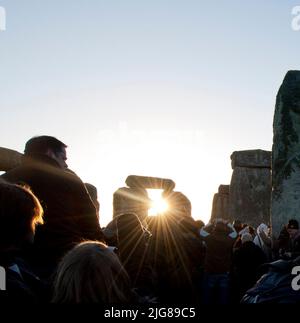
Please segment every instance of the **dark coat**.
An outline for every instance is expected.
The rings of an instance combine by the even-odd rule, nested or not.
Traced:
[[[32,271],[29,265],[21,258],[12,254],[0,252],[0,265],[5,269],[6,277],[5,276],[6,284],[6,288],[5,292],[1,293],[1,304],[6,303],[10,305],[18,303],[24,304],[37,303],[47,303],[50,299],[50,286],[46,284],[37,277]]]
[[[211,274],[219,274],[228,273],[230,270],[232,258],[232,252],[235,239],[230,237],[229,235],[231,231],[228,227],[223,225],[225,227],[221,229],[216,229],[212,231],[212,233],[207,236],[202,238],[205,242],[206,248],[206,252],[204,266],[204,272]]]
[[[46,156],[39,155],[29,159],[25,159],[22,165],[2,175],[2,178],[13,183],[25,183],[30,186],[33,192],[39,199],[44,209],[44,225],[38,227],[36,232],[34,246],[34,258],[40,262],[45,261],[51,265],[55,266],[62,256],[75,244],[85,239],[98,240],[102,240],[103,236],[98,219],[95,207],[83,183],[77,175],[73,173],[60,168],[56,161]]]
[[[246,291],[255,285],[256,281],[260,278],[263,273],[261,266],[263,264],[267,261],[266,257],[263,251],[251,241],[243,243],[241,247],[234,252],[233,257],[233,277],[235,290],[237,299],[242,297]]]

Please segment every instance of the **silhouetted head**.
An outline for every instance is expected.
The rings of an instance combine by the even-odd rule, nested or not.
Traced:
[[[31,243],[32,244],[36,225],[43,223],[43,209],[37,197],[31,192],[29,188],[7,183],[3,181],[0,181],[0,249],[5,249],[13,246],[22,248],[24,244]]]
[[[212,227],[211,229],[213,233],[221,233],[228,232],[229,230],[228,225],[228,221],[222,218],[215,218],[212,222]]]
[[[287,227],[287,229],[294,229],[298,230],[299,228],[299,224],[297,220],[293,219],[289,220]]]
[[[116,234],[117,234],[118,246],[121,250],[122,245],[127,247],[132,250],[136,246],[138,242],[146,243],[152,234],[145,228],[137,215],[133,213],[125,213],[121,214],[115,218]]]
[[[45,155],[55,160],[59,165],[63,169],[69,167],[66,163],[67,158],[66,151],[67,146],[62,142],[54,137],[48,136],[39,136],[31,138],[26,144],[24,152],[25,156],[29,156],[30,157],[38,155]]]
[[[194,234],[198,236],[199,229],[198,228],[195,220],[191,217],[183,217],[183,218],[179,220],[178,225],[182,233],[190,233]]]
[[[297,220],[293,219],[289,220],[289,221],[287,225],[287,230],[291,238],[293,238],[298,232],[299,228],[299,224]]]
[[[66,254],[59,265],[54,284],[54,293],[53,302],[70,304],[75,303],[90,303],[111,304],[128,303],[130,295],[130,281],[128,275],[119,260],[117,255],[108,247],[104,244],[99,242],[88,241],[79,244]]]
[[[243,226],[243,225],[240,220],[234,220],[233,223],[233,225],[236,231],[238,232],[242,230]]]
[[[196,219],[195,224],[198,230],[202,229],[205,225],[205,223],[201,220],[197,220]]]

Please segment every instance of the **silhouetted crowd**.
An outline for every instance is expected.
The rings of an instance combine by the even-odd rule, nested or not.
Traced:
[[[272,236],[268,225],[262,224],[255,228],[237,221],[230,223],[222,219],[216,219],[207,225],[192,218],[190,201],[181,193],[175,192],[168,195],[171,207],[163,214],[156,216],[142,216],[138,211],[115,214],[112,221],[104,228],[100,228],[98,195],[95,186],[83,182],[67,165],[66,145],[54,137],[42,136],[30,139],[26,144],[22,164],[0,176],[0,265],[6,271],[6,289],[3,293],[10,302],[68,304],[75,303],[122,304],[196,304],[283,303],[300,303],[300,291],[293,287],[294,268],[300,265],[300,233],[298,221],[292,219],[284,226],[278,237]]]

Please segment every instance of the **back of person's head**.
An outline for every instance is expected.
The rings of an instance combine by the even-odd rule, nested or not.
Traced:
[[[298,221],[294,219],[290,219],[287,225],[287,229],[290,229],[299,230],[299,225]]]
[[[0,181],[0,245],[3,249],[11,246],[20,247],[25,243],[32,242],[35,230],[35,225],[43,223],[43,209],[37,197],[31,192],[29,188]]]
[[[205,223],[201,220],[195,220],[195,225],[196,225],[198,230],[202,229],[205,225]]]
[[[190,233],[198,236],[198,232],[199,232],[196,222],[192,217],[184,217],[178,221],[178,225],[182,233]]]
[[[121,214],[115,218],[116,231],[118,247],[121,253],[122,250],[132,251],[139,246],[143,246],[147,242],[151,235],[149,231],[144,227],[138,216],[134,213],[125,213]]]
[[[67,145],[66,145],[62,142],[56,138],[51,136],[36,136],[38,137],[34,137],[27,141],[24,152],[25,155],[28,156],[39,154],[46,154],[49,149],[54,153],[56,154],[60,152],[63,148],[67,148]]]
[[[221,219],[216,219],[214,223],[214,225],[213,232],[218,233],[223,233],[228,232],[228,227],[226,221],[227,220]]]
[[[243,225],[240,220],[234,220],[233,223],[233,225],[236,231],[238,232],[242,230],[243,226]]]
[[[118,215],[116,218],[116,224],[118,231],[124,231],[129,234],[131,234],[135,231],[143,231],[143,226],[138,216],[134,213],[125,213]]]
[[[128,303],[130,296],[130,281],[127,273],[119,260],[117,255],[108,247],[103,243],[91,241],[87,241],[79,244],[66,254],[59,265],[54,284],[54,290],[53,303],[98,303],[102,304],[119,303]]]

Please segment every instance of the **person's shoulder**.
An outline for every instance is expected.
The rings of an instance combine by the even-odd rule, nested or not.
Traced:
[[[17,167],[7,171],[3,174],[0,177],[2,179],[9,182],[13,181],[14,179],[18,179],[18,177],[27,176],[32,172],[34,172],[34,170],[31,166],[27,165],[19,165],[21,166],[17,166]]]

